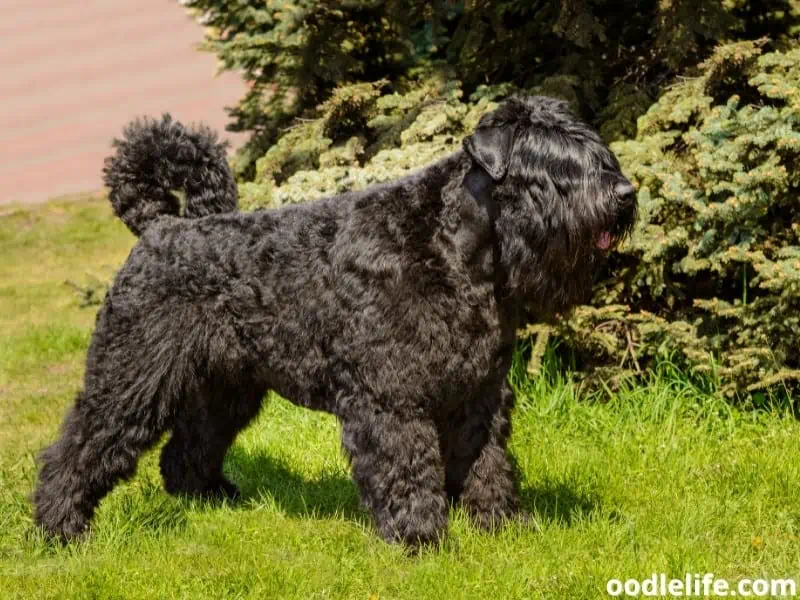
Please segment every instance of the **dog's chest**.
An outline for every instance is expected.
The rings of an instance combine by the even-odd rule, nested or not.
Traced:
[[[470,298],[461,298],[446,310],[439,312],[431,309],[420,316],[418,322],[406,324],[415,330],[418,359],[409,361],[410,371],[407,377],[413,378],[427,389],[421,391],[424,396],[439,404],[439,409],[451,410],[455,405],[467,401],[490,382],[501,381],[509,368],[514,338],[514,328],[497,307],[492,294],[481,294],[479,290],[472,290]]]

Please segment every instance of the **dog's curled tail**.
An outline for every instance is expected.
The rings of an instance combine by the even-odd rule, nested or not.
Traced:
[[[135,119],[125,128],[122,138],[114,139],[115,154],[106,158],[103,171],[105,184],[110,190],[109,197],[115,213],[135,235],[141,235],[152,222],[163,215],[181,216],[180,200],[173,192],[179,190],[184,193],[185,205],[182,216],[192,218],[237,210],[237,191],[235,181],[226,157],[227,143],[219,141],[217,134],[204,125],[186,127],[165,113],[160,120],[148,118]]]

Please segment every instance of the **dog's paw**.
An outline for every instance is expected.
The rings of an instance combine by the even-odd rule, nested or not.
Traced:
[[[237,486],[225,478],[221,478],[215,485],[209,487],[206,492],[205,495],[211,498],[218,499],[227,499],[234,500],[240,497],[241,493]]]

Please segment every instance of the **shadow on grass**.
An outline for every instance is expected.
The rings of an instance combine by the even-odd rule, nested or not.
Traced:
[[[262,451],[246,452],[234,446],[229,452],[226,458],[226,471],[240,490],[241,497],[237,504],[246,509],[251,500],[272,499],[278,507],[288,515],[323,517],[340,516],[364,523],[368,523],[368,515],[360,508],[358,495],[355,485],[347,475],[340,472],[324,472],[318,477],[310,479],[299,473],[287,462]]]
[[[297,516],[327,517],[339,515],[365,524],[370,522],[368,513],[360,507],[356,486],[345,472],[327,472],[314,479],[310,479],[297,472],[290,464],[264,451],[246,452],[234,445],[226,460],[226,470],[240,489],[242,495],[238,505],[245,509],[255,501],[267,498],[273,500],[279,509],[290,515]],[[578,491],[578,482],[546,480],[532,485],[523,485],[520,491],[521,508],[535,516],[541,525],[571,526],[575,522],[594,517],[600,513],[602,506],[597,494]],[[608,518],[615,519],[617,514],[612,512]]]
[[[565,482],[547,480],[532,486],[523,485],[520,494],[521,506],[543,524],[552,524],[558,526],[572,526],[574,522],[591,518],[600,512],[601,504],[597,496],[576,491],[575,487]],[[612,513],[610,518],[615,518],[616,513]]]
[[[188,524],[188,506],[182,497],[171,496],[165,493],[159,483],[150,483],[138,487],[138,492],[120,487],[119,491],[108,497],[99,507],[92,530],[96,534],[108,535],[120,540],[136,539],[143,533],[155,536],[184,530]]]
[[[579,490],[587,488],[586,482],[576,481],[573,476],[565,480],[555,480],[551,478],[547,478],[532,485],[527,483],[525,474],[517,457],[512,453],[509,457],[514,475],[520,483],[520,503],[522,510],[534,516],[541,525],[571,526],[574,522],[591,518],[600,513],[602,507],[599,495],[590,489],[589,493]],[[615,520],[619,517],[613,510],[609,517]]]

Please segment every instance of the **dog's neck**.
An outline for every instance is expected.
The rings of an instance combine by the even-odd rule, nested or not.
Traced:
[[[504,335],[508,343],[512,344],[520,315],[518,299],[508,297],[503,291],[507,275],[502,271],[496,226],[499,208],[494,193],[498,185],[485,170],[475,165],[471,165],[460,180],[458,204],[459,224],[452,238],[473,281],[489,285],[493,288],[493,293],[503,324]]]
[[[445,234],[455,248],[460,261],[473,281],[493,281],[495,277],[494,268],[494,229],[495,211],[492,199],[492,191],[495,185],[487,174],[481,169],[474,166],[467,155],[462,155],[462,163],[443,190],[446,230]]]
[[[492,193],[496,185],[492,178],[484,170],[477,166],[473,166],[463,179],[463,186],[478,206],[481,213],[483,213],[490,223],[496,216],[495,212],[496,206],[492,200]]]

